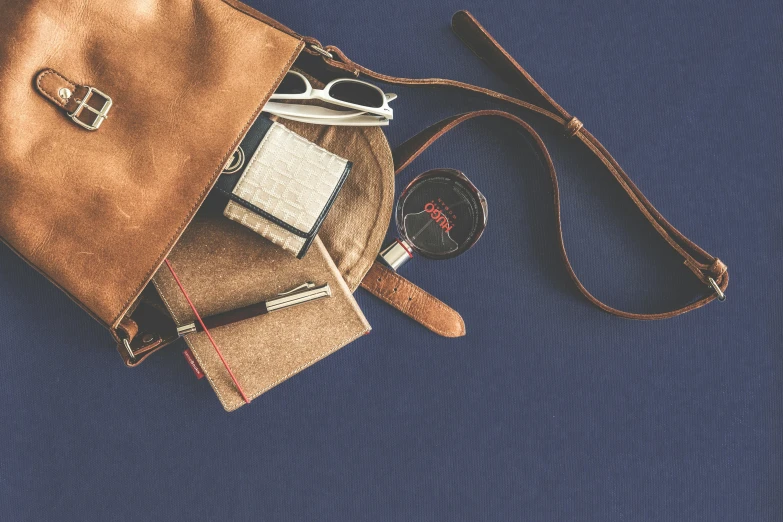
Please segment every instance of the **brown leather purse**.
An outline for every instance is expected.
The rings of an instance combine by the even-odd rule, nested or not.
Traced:
[[[0,238],[100,322],[116,332],[119,323],[186,227],[247,129],[305,44],[264,16],[234,2],[213,0],[149,2],[119,2],[96,0],[80,4],[35,0],[29,2],[3,1],[0,28],[0,93],[2,141],[0,148]]]
[[[307,44],[306,39],[268,17],[234,0],[91,1],[75,4],[49,0],[0,0],[0,111],[0,239],[112,332],[126,365],[136,366],[154,351],[177,339],[177,333],[156,309],[166,313],[150,281],[195,216],[225,166],[271,94]],[[381,129],[316,129],[312,127],[295,130],[327,149],[351,157],[356,167],[319,234],[351,291],[356,289],[373,262],[387,229],[394,193],[392,156]]]
[[[0,239],[111,331],[117,342],[138,336],[138,325],[128,320],[153,277],[196,213],[230,157],[287,70],[301,53],[320,58],[330,74],[366,76],[388,83],[451,87],[475,93],[548,118],[599,158],[643,214],[705,286],[706,295],[687,306],[662,314],[635,314],[617,310],[597,300],[582,285],[571,268],[560,233],[561,254],[577,287],[594,305],[619,316],[640,319],[666,318],[697,308],[723,295],[729,281],[726,266],[682,235],[656,211],[602,145],[576,119],[555,103],[467,11],[458,12],[451,23],[456,33],[502,77],[519,91],[520,99],[453,80],[396,78],[376,73],[351,61],[341,50],[301,35],[235,0],[185,0],[66,3],[43,0],[0,0],[4,16],[0,21]],[[360,256],[339,256],[349,239],[339,225],[351,225],[352,214],[338,203],[321,237],[352,290],[359,284],[442,335],[463,335],[465,327],[456,313],[397,274],[373,263],[391,212],[391,182],[384,182],[378,174],[376,225],[365,235]],[[475,117],[503,118],[512,121],[531,137],[551,176],[558,224],[559,200],[555,170],[542,140],[526,122],[509,112],[486,110],[459,115],[437,123],[398,147],[392,159],[375,160],[377,172],[400,171],[438,138],[462,122]],[[362,137],[381,157],[388,146],[380,130]],[[160,338],[145,348],[144,357],[173,339]],[[127,365],[143,361],[124,357]]]

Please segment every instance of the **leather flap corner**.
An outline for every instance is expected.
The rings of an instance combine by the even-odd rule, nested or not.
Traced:
[[[11,27],[10,38],[0,38],[0,98],[15,103],[14,117],[0,119],[0,134],[4,139],[0,167],[0,238],[105,326],[115,327],[154,274],[195,214],[239,142],[304,45],[301,40],[220,0],[192,0],[192,9],[160,8],[140,17],[137,3],[93,0],[82,8],[60,11],[55,24],[25,22],[50,18],[43,3],[10,2],[2,18],[23,21]],[[19,60],[9,43],[23,40],[26,55],[40,59]],[[92,20],[89,38],[84,38],[84,20]],[[199,13],[199,30],[193,30],[193,12]],[[117,31],[132,21],[135,31]]]

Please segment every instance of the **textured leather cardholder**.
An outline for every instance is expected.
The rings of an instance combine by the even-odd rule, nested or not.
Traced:
[[[228,164],[216,187],[229,200],[224,212],[225,217],[240,223],[299,258],[304,257],[351,169],[352,163],[320,147],[278,123],[261,115]]]

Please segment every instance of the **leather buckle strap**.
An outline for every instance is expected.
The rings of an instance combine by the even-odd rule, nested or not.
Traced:
[[[38,74],[36,81],[36,85],[39,92],[46,98],[59,107],[65,110],[70,119],[80,127],[90,131],[97,131],[106,119],[114,101],[106,94],[91,86],[79,85],[52,69],[47,69]]]
[[[362,287],[374,295],[439,335],[450,338],[462,337],[466,334],[465,324],[460,314],[444,303],[376,260],[361,283]]]

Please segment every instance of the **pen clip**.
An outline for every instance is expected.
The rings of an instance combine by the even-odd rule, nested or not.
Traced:
[[[314,288],[315,284],[311,282],[306,282],[288,291],[277,294],[281,297],[293,294],[302,290],[306,290]]]

